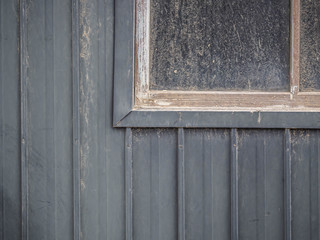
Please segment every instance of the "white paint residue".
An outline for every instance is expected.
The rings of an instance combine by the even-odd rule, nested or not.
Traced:
[[[138,87],[137,98],[144,98],[144,92],[149,89],[149,44],[150,28],[149,24],[150,14],[150,0],[137,0],[137,36],[136,40],[138,44],[137,45],[138,73],[140,82],[140,86]]]

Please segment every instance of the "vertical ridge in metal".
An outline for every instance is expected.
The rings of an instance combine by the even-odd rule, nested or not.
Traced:
[[[292,151],[291,140],[291,133],[290,129],[286,129],[285,132],[285,171],[284,175],[285,177],[285,191],[284,195],[285,197],[284,207],[285,217],[285,240],[291,240],[292,238],[292,206],[291,201],[292,203],[291,195],[292,197],[291,190],[291,155]]]
[[[80,238],[81,227],[80,218],[81,217],[80,210],[80,147],[80,105],[80,93],[79,89],[80,83],[80,75],[79,71],[80,65],[80,55],[79,22],[79,4],[78,0],[72,0],[72,65],[73,87],[73,228],[74,240],[79,240]]]
[[[125,145],[125,173],[126,195],[126,240],[132,240],[133,238],[133,211],[132,213],[133,208],[132,203],[133,205],[133,185],[132,187],[133,176],[132,167],[133,169],[132,152],[132,132],[131,128],[126,128]]]
[[[316,176],[317,181],[316,185],[318,186],[317,191],[317,198],[315,199],[319,200],[316,202],[317,208],[317,210],[315,214],[316,215],[318,219],[317,220],[317,224],[315,227],[317,230],[317,236],[315,236],[315,239],[320,239],[320,205],[320,188],[319,190],[320,182],[320,162],[319,164],[320,158],[320,146],[319,135],[320,131],[317,131],[318,134],[316,142],[316,150],[315,148],[316,153],[314,154],[317,154],[312,156],[317,156],[317,158],[315,159],[317,163],[317,178]]]
[[[185,145],[184,144],[184,129],[179,127],[178,132],[178,232],[179,240],[185,240],[185,168],[184,149]]]
[[[231,134],[231,239],[233,240],[237,240],[239,239],[238,218],[239,209],[238,208],[238,134],[237,129],[232,129]]]
[[[160,206],[161,202],[160,197],[160,162],[159,164],[160,158],[160,149],[159,132],[155,133],[157,134],[152,134],[150,139],[151,143],[150,154],[150,169],[151,167],[150,184],[151,188],[150,191],[151,207],[150,211],[151,221],[151,239],[154,240],[159,240],[160,238]]]
[[[310,152],[311,156],[309,168],[310,168],[310,179],[309,177],[310,185],[310,209],[309,207],[310,215],[310,240],[319,240],[319,230],[320,232],[319,225],[319,191],[319,156],[320,158],[319,151],[319,140],[318,133],[314,138],[313,136],[309,139],[314,143],[311,146]]]
[[[20,12],[20,24],[19,28],[20,34],[20,80],[20,89],[21,93],[20,97],[21,103],[20,109],[21,119],[20,131],[21,131],[21,191],[21,232],[23,240],[28,240],[28,165],[27,142],[27,129],[26,125],[27,117],[27,64],[27,52],[26,25],[27,21],[26,16],[26,0],[20,0],[20,4],[19,8]]]

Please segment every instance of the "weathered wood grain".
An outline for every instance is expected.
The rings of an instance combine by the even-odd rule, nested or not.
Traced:
[[[319,111],[320,107],[320,93],[312,92],[314,93],[303,93],[293,94],[289,92],[253,92],[235,91],[231,92],[205,91],[161,91],[150,91],[146,98],[136,99],[136,104],[135,109],[146,109],[150,108],[165,109],[171,108],[195,110],[201,108],[206,108],[209,110],[234,110],[232,111],[242,110],[251,111],[249,110],[271,111]]]

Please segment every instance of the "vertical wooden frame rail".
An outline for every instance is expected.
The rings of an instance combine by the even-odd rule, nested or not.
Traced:
[[[291,0],[291,23],[290,28],[291,32],[290,45],[290,53],[291,51],[290,58],[290,91],[293,96],[297,95],[299,93],[300,71],[300,0]]]
[[[191,91],[149,90],[149,42],[150,0],[124,0],[115,2],[115,51],[114,82],[114,127],[202,127],[255,128],[320,128],[320,92],[299,92],[300,18],[300,0],[291,0],[291,37],[290,72],[288,76],[290,87],[287,92],[261,92],[239,91]]]

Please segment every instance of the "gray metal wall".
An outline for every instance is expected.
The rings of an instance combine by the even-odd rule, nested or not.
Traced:
[[[319,240],[320,236],[319,207],[320,193],[319,189],[320,131],[314,130],[197,129],[117,129],[112,127],[114,16],[114,0],[83,0],[79,1],[53,0],[0,0],[0,81],[1,85],[0,124],[0,239],[12,240],[19,239],[111,239],[200,239],[271,239]],[[79,16],[79,32],[75,30],[72,14]]]

